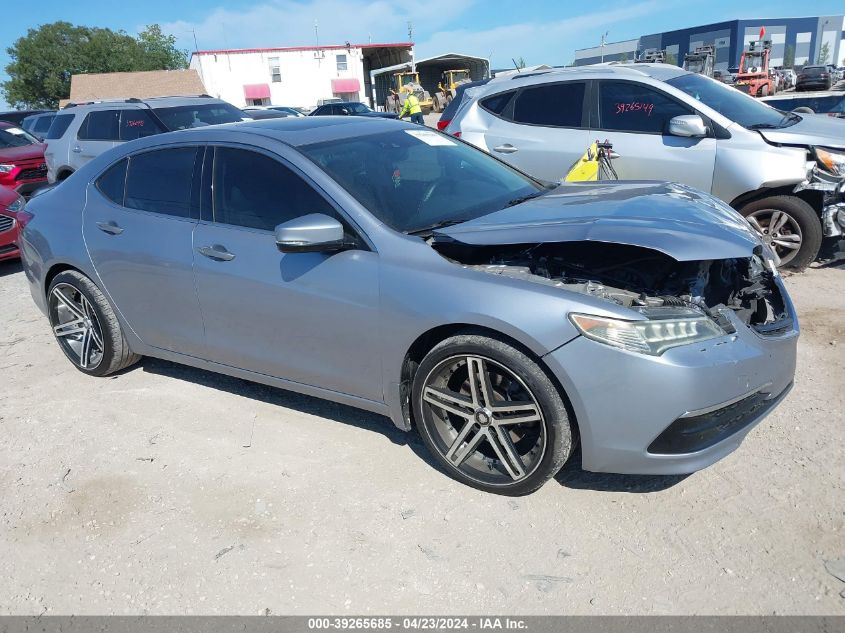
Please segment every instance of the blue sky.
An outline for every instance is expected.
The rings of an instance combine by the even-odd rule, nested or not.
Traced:
[[[453,51],[490,57],[493,67],[509,66],[512,57],[523,57],[529,65],[538,63],[563,64],[572,62],[574,50],[598,44],[602,32],[609,31],[608,41],[628,39],[644,34],[737,18],[753,18],[754,9],[735,0],[711,0],[695,3],[695,11],[688,10],[689,3],[652,0],[606,1],[590,3],[548,0],[399,0],[370,2],[363,0],[150,0],[139,2],[40,0],[29,11],[6,11],[0,21],[0,81],[6,78],[3,70],[8,62],[5,49],[30,28],[57,20],[123,30],[133,34],[149,23],[158,23],[178,38],[181,47],[192,50],[194,30],[200,49],[309,45],[314,43],[314,20],[318,22],[320,43],[407,41],[407,23],[412,21],[418,57]],[[765,17],[840,14],[845,10],[844,0],[815,0],[811,3],[799,3],[794,0],[770,0],[759,5]]]

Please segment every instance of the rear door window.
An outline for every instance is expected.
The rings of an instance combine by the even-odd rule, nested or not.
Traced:
[[[58,139],[62,137],[69,127],[74,118],[75,114],[60,114],[55,117],[52,122],[45,138],[51,140]]]
[[[100,192],[110,200],[118,205],[123,206],[124,202],[124,196],[126,175],[128,159],[123,159],[109,168],[96,180],[96,185]]]
[[[599,104],[599,129],[640,133],[664,134],[671,119],[676,116],[694,114],[693,110],[685,106],[667,95],[648,86],[632,82],[620,82],[606,81],[600,83]]]
[[[555,127],[561,127],[574,128],[582,126],[583,114],[583,107],[586,84],[582,82],[566,82],[564,83],[545,84],[524,89],[517,95],[514,107],[513,120],[518,123]]]
[[[170,215],[183,218],[192,217],[191,208],[191,195],[195,161],[200,149],[196,147],[182,147],[155,150],[134,155],[130,157],[126,181],[125,206],[134,209]]]
[[[147,110],[138,110],[130,109],[128,110],[122,110],[120,116],[120,128],[119,137],[121,141],[127,141],[160,133],[163,131]]]
[[[481,102],[482,107],[494,114],[501,115],[517,91],[510,91],[507,92],[491,96],[484,99]]]
[[[119,139],[119,126],[120,110],[103,110],[101,111],[94,111],[89,113],[78,131],[77,138],[82,140],[115,141]]]

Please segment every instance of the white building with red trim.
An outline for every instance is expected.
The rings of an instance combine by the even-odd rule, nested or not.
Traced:
[[[363,101],[370,104],[373,91],[371,82],[372,72],[379,69],[413,61],[413,42],[374,44],[353,44],[299,47],[214,50],[197,51],[192,54],[190,67],[198,72],[208,94],[241,107],[252,105],[280,105],[296,107],[314,107],[321,99],[340,98],[346,101]]]

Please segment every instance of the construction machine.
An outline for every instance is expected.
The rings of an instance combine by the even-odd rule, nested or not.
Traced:
[[[472,82],[469,69],[451,69],[443,72],[440,83],[438,85],[438,90],[433,96],[434,112],[442,112],[455,96],[457,87],[462,84]]]
[[[419,72],[400,72],[393,75],[394,80],[393,85],[386,100],[385,109],[388,112],[399,113],[403,107],[408,95],[413,93],[417,98],[424,114],[430,113],[433,106],[433,102],[431,96],[428,91],[424,90],[419,80]]]
[[[739,69],[734,87],[756,97],[765,97],[776,93],[776,86],[775,81],[769,69],[771,46],[771,40],[757,42],[753,41],[749,43],[748,47],[742,54]]]
[[[714,77],[714,71],[715,51],[713,46],[708,45],[698,47],[692,52],[685,54],[683,68],[688,71],[710,77]]]
[[[666,55],[666,50],[651,49],[647,49],[642,51],[638,59],[635,60],[636,63],[665,63]]]

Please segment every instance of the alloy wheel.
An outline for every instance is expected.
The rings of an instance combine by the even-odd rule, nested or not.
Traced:
[[[97,368],[102,361],[104,354],[104,347],[102,331],[98,318],[89,300],[74,286],[62,283],[57,285],[51,290],[49,305],[50,319],[53,331],[63,350],[70,360],[83,370],[92,370]]]
[[[448,358],[438,364],[426,378],[422,393],[422,409],[432,441],[450,465],[468,477],[489,485],[511,485],[530,476],[541,463],[547,445],[547,429],[540,405],[525,383],[505,366],[488,358],[472,355],[461,355]]]
[[[763,242],[767,244],[774,250],[781,260],[782,265],[786,264],[796,256],[802,245],[803,236],[798,222],[789,214],[783,211],[774,209],[761,209],[750,214],[746,218]]]

